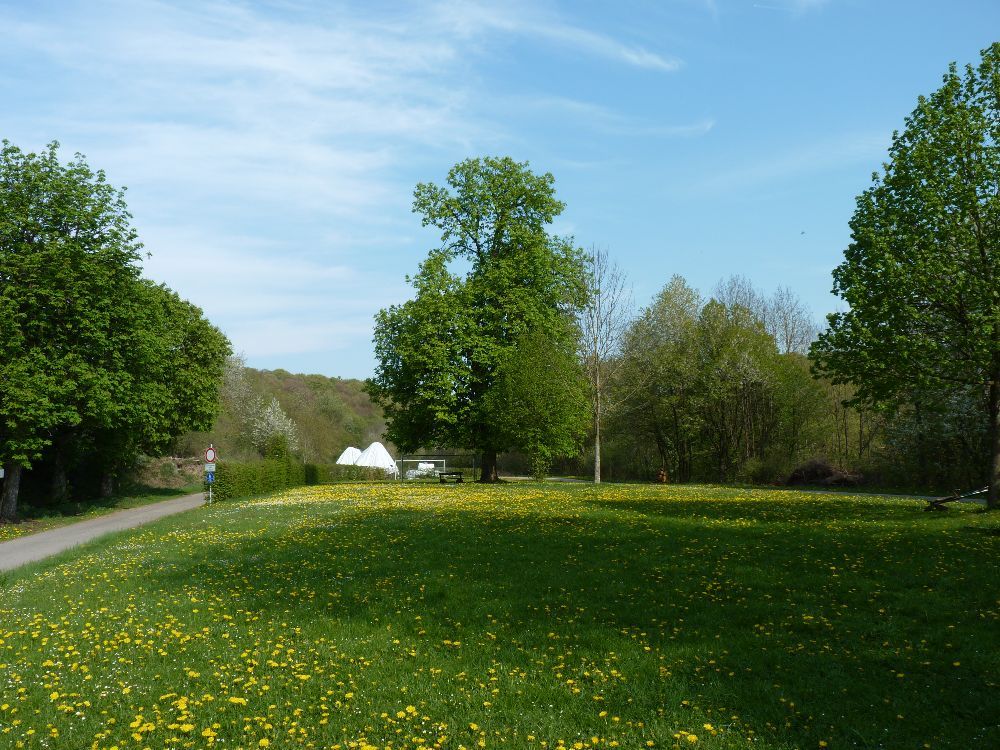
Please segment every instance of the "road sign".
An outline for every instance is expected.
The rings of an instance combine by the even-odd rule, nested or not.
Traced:
[[[205,472],[208,473],[214,473],[216,469],[216,464],[214,463],[206,463],[205,466]]]
[[[209,471],[211,472],[206,473],[206,481],[209,485],[210,484],[214,483],[214,471]]]
[[[205,462],[211,464],[215,462],[217,457],[217,453],[215,449],[211,445],[205,452]]]

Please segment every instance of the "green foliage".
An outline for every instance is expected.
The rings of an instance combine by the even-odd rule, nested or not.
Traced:
[[[362,448],[381,437],[385,427],[381,409],[364,393],[362,381],[311,374],[295,374],[282,370],[258,370],[240,365],[243,383],[237,388],[228,376],[217,419],[209,432],[188,433],[176,442],[175,449],[181,455],[197,455],[210,443],[215,445],[228,460],[249,461],[260,455],[248,438],[250,427],[242,412],[245,404],[255,399],[266,404],[276,398],[282,409],[295,424],[301,458],[308,463],[333,464],[345,447],[351,444]]]
[[[441,246],[430,253],[411,280],[416,298],[378,313],[375,328],[376,373],[367,386],[371,396],[386,409],[387,436],[405,452],[427,445],[481,449],[495,463],[495,452],[511,447],[486,399],[521,336],[532,330],[564,331],[563,317],[584,302],[585,284],[581,252],[568,241],[548,235],[545,227],[563,210],[563,204],[554,197],[552,175],[536,175],[509,158],[484,158],[464,160],[448,173],[448,188],[422,183],[415,188],[414,211],[422,215],[423,224],[441,230]],[[448,264],[457,259],[469,265],[464,277],[452,272]]]
[[[906,403],[917,392],[952,389],[957,383],[990,391],[985,403],[992,432],[992,505],[1000,500],[1000,213],[1000,42],[984,50],[979,68],[968,66],[962,76],[953,63],[940,88],[928,97],[921,97],[901,132],[894,135],[884,173],[873,175],[873,185],[857,198],[857,208],[851,221],[852,241],[834,275],[834,292],[850,304],[849,311],[829,316],[829,327],[812,349],[817,371],[854,385],[856,398],[865,402]]]
[[[383,469],[375,467],[365,467],[361,466],[332,464],[322,466],[321,478],[322,482],[349,481],[361,481],[368,482],[389,480],[390,478]]]
[[[227,461],[217,463],[213,493],[215,499],[226,500],[244,497],[248,497],[308,484],[316,484],[324,481],[323,468],[316,465],[306,465],[292,460],[271,458],[250,463],[240,463]]]
[[[86,419],[101,424],[113,424],[121,409],[116,396],[126,377],[114,363],[123,345],[122,324],[128,311],[122,302],[138,278],[139,245],[121,192],[108,185],[102,172],[93,172],[79,155],[68,164],[59,163],[57,142],[39,154],[23,152],[5,140],[0,148],[0,446],[0,465],[30,467],[51,440],[51,433],[63,426],[71,427]]]
[[[501,440],[504,445],[521,450],[529,456],[533,475],[543,479],[554,459],[577,455],[589,424],[589,401],[586,378],[576,353],[571,335],[563,332],[554,336],[545,331],[531,331],[520,338],[514,351],[499,369],[494,387],[485,397],[485,409],[492,413]]]
[[[282,434],[274,434],[269,437],[264,449],[264,457],[268,459],[279,460],[287,460],[291,459],[291,455],[288,444],[287,437]]]
[[[42,465],[51,475],[54,502],[65,501],[66,472],[86,466],[109,494],[113,475],[122,468],[122,457],[161,450],[180,432],[208,427],[215,413],[222,362],[230,347],[224,336],[201,316],[201,311],[165,288],[139,278],[140,247],[122,193],[108,184],[102,171],[93,172],[80,155],[62,165],[55,142],[40,154],[24,153],[4,140],[0,154],[0,464],[10,469],[0,508],[0,520],[14,520],[21,469]]]
[[[315,485],[341,481],[364,482],[387,481],[387,476],[384,470],[378,468],[329,464],[302,463],[290,457],[244,462],[223,461],[217,464],[213,493],[215,499],[226,500],[254,496],[304,485]]]
[[[823,450],[826,430],[825,395],[821,386],[811,378],[803,357],[795,352],[779,353],[775,339],[757,313],[738,303],[724,303],[714,299],[705,302],[682,278],[675,276],[633,323],[626,337],[621,383],[624,412],[612,423],[610,453],[628,450],[641,465],[632,470],[648,477],[661,465],[674,480],[775,481],[788,473],[796,462]]]
[[[131,456],[140,453],[156,455],[166,450],[177,436],[186,432],[210,427],[217,411],[223,364],[230,350],[229,342],[221,332],[203,317],[201,310],[162,285],[140,279],[127,301],[131,324],[126,328],[127,338],[119,359],[125,376],[118,397],[122,411],[111,424],[87,425],[102,465],[116,466],[117,456]]]

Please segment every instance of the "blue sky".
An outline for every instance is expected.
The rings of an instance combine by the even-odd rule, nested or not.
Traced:
[[[372,373],[371,318],[378,309],[410,296],[404,280],[437,240],[409,210],[417,181],[443,182],[449,166],[471,155],[509,155],[553,174],[566,210],[553,229],[585,247],[604,246],[632,278],[636,303],[645,304],[676,272],[707,293],[721,277],[743,273],[765,291],[789,285],[820,318],[840,304],[830,293],[830,271],[841,259],[854,202],[919,96],[936,89],[949,61],[971,62],[1000,35],[1000,4],[993,0],[643,0],[607,2],[276,2],[62,2],[0,0],[0,136],[28,150],[58,139],[68,156],[77,150],[127,191],[136,226],[151,255],[145,271],[200,306],[255,366],[358,378]]]

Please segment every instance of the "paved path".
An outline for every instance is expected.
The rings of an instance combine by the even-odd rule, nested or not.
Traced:
[[[161,518],[200,506],[204,503],[204,493],[197,493],[135,508],[123,510],[0,543],[0,573],[53,555],[110,533],[140,526]]]

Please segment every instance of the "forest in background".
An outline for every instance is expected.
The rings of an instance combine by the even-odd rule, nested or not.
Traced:
[[[247,367],[240,357],[231,357],[228,361],[221,391],[220,410],[212,429],[206,432],[191,432],[178,439],[174,451],[179,455],[200,455],[209,444],[215,445],[222,460],[246,461],[286,452],[313,464],[333,464],[346,446],[353,445],[362,449],[375,440],[381,440],[385,425],[380,408],[373,404],[363,390],[363,381],[312,374],[294,374],[282,369],[263,370]]]
[[[982,389],[951,386],[913,390],[906,398],[874,407],[855,402],[856,388],[816,375],[808,352],[819,331],[813,315],[791,290],[782,287],[769,297],[739,275],[720,282],[707,299],[675,275],[649,304],[623,322],[615,355],[604,362],[607,380],[601,475],[604,480],[653,479],[662,467],[671,481],[730,482],[851,486],[930,492],[984,485],[987,479],[989,430]],[[577,458],[558,465],[565,472],[592,475],[594,460],[590,446]],[[587,443],[593,446],[593,429]]]

